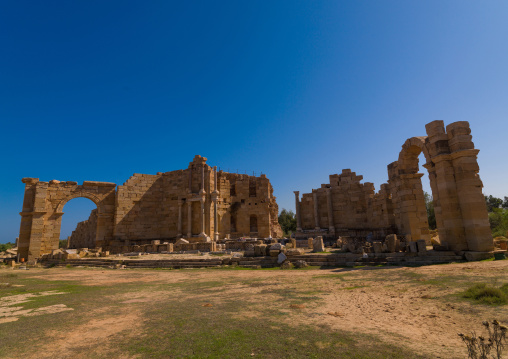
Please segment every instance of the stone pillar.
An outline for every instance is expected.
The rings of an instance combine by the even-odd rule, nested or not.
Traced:
[[[295,209],[296,213],[297,229],[296,227],[297,232],[301,232],[302,231],[301,224],[301,217],[300,206],[299,195],[299,191],[294,191],[295,197]]]
[[[205,187],[205,165],[203,162],[201,170],[201,189],[199,193],[200,193],[201,197],[200,201],[201,203],[200,218],[200,224],[201,228],[200,235],[201,237],[205,237],[207,236],[205,232],[205,199],[206,201],[205,194],[206,194]]]
[[[214,214],[214,232],[213,239],[218,242],[219,236],[218,225],[218,221],[217,204],[219,192],[218,193],[217,186],[218,177],[217,174],[217,168],[215,165],[214,170],[214,189],[212,198],[213,202]]]
[[[204,237],[206,236],[205,231],[205,206],[204,208],[205,201],[205,197],[202,197],[200,201],[201,205],[201,209],[200,214],[201,218],[201,231],[200,236]]]
[[[205,169],[205,164],[202,165],[201,173],[202,177],[201,182],[201,187],[200,194],[204,194],[205,192],[204,185],[206,184],[204,183],[205,181],[204,173]]]
[[[437,120],[425,125],[428,136],[426,143],[431,160],[434,164],[436,179],[436,185],[438,198],[441,211],[442,227],[438,227],[439,235],[441,242],[447,242],[452,250],[459,251],[468,249],[468,245],[465,236],[462,220],[462,216],[458,198],[454,169],[452,164],[448,139],[448,134],[446,134],[443,121]]]
[[[180,198],[178,201],[178,220],[177,229],[178,231],[177,236],[178,238],[182,236],[182,210],[183,202]]]
[[[315,229],[318,230],[320,229],[319,224],[318,210],[318,206],[317,191],[315,190],[313,190],[313,197],[314,209],[315,225]]]
[[[187,237],[190,238],[192,237],[192,202],[188,200],[187,203],[188,209],[188,213],[187,218],[188,216],[187,233]]]
[[[328,225],[329,233],[334,235],[335,231],[333,216],[332,196],[332,194],[331,188],[326,189],[327,195],[327,199],[328,215],[329,227]]]
[[[488,214],[482,190],[483,185],[478,174],[479,170],[477,159],[478,149],[474,149],[469,123],[465,121],[461,121],[450,124],[445,128],[449,138],[449,144],[451,155],[451,162],[453,166],[455,175],[455,181],[460,209],[462,216],[462,224],[464,229],[466,242],[470,251],[490,251],[495,250],[488,218]]]

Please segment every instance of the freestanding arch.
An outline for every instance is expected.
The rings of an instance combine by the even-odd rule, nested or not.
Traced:
[[[36,178],[23,178],[22,181],[25,185],[25,191],[20,229],[20,233],[18,245],[18,252],[21,259],[34,260],[58,247],[63,206],[70,200],[79,197],[84,197],[90,199],[96,204],[98,213],[96,247],[106,246],[113,237],[115,205],[115,192],[116,184],[104,182],[85,181],[80,185],[72,181],[62,182],[54,180],[47,182],[41,182]]]
[[[483,186],[478,174],[479,168],[477,161],[478,150],[474,148],[469,123],[464,120],[450,124],[445,129],[443,121],[434,121],[426,125],[427,137],[414,137],[407,140],[402,147],[398,160],[388,165],[389,187],[392,197],[396,225],[400,234],[411,236],[411,240],[428,239],[428,226],[421,180],[422,174],[418,172],[418,156],[423,152],[427,162],[424,166],[428,171],[433,196],[437,227],[441,241],[448,243],[452,250],[489,251],[493,250],[493,243],[486,206],[482,190]]]

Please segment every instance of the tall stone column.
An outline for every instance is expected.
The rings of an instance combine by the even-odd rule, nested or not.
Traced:
[[[318,206],[317,191],[313,190],[313,197],[314,209],[315,225],[315,229],[318,230],[320,229],[319,224],[318,210]]]
[[[206,236],[205,231],[205,210],[204,206],[205,202],[205,198],[203,196],[200,201],[201,205],[201,222],[201,231],[200,236],[204,237]]]
[[[200,218],[200,224],[201,228],[200,235],[201,237],[205,237],[207,236],[205,232],[205,204],[206,196],[205,198],[206,193],[205,188],[205,165],[203,162],[201,170],[201,189],[199,193],[200,193],[201,197],[200,201],[201,203]]]
[[[329,233],[335,233],[335,229],[334,225],[333,214],[332,199],[332,195],[331,188],[327,188],[326,190],[327,194],[328,217],[329,225],[328,230],[329,228]]]
[[[449,139],[449,143],[451,155],[451,160],[454,170],[456,187],[466,241],[470,251],[491,251],[495,249],[486,206],[482,189],[483,185],[479,176],[479,167],[477,161],[477,155],[479,150],[474,148],[469,123],[465,121],[459,121],[448,125],[446,129]]]
[[[187,235],[188,238],[191,238],[192,234],[192,202],[188,200],[187,202],[188,210],[188,216]]]
[[[215,165],[214,170],[214,190],[212,196],[214,212],[214,233],[213,238],[216,242],[219,239],[218,222],[217,204],[218,198],[219,193],[217,189],[217,183],[218,179],[217,172],[217,168]]]
[[[296,214],[297,226],[296,230],[299,232],[302,231],[301,224],[301,217],[300,206],[299,195],[299,191],[294,191],[295,197],[295,206]]]
[[[448,243],[451,249],[457,251],[468,250],[468,246],[465,235],[456,184],[454,169],[451,160],[448,135],[445,131],[444,122],[440,120],[437,120],[425,125],[428,136],[427,146],[431,160],[434,164],[434,170],[436,177],[436,187],[439,200],[439,204],[441,209],[442,227],[437,222],[440,241]]]
[[[180,198],[178,201],[178,218],[177,231],[178,229],[177,237],[181,237],[182,235],[182,210],[183,202]]]

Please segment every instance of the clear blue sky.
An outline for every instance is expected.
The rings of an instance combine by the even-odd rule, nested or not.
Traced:
[[[507,138],[508,128],[508,1],[498,1],[166,1],[17,1],[0,3],[0,146],[1,160],[0,193],[0,242],[13,241],[18,235],[24,188],[21,177],[37,177],[43,180],[93,180],[123,183],[134,173],[151,174],[185,168],[196,153],[209,158],[209,164],[244,171],[263,171],[271,179],[280,208],[294,209],[293,189],[307,192],[328,182],[328,175],[349,168],[364,176],[364,181],[374,182],[377,190],[387,179],[386,165],[397,159],[402,143],[409,137],[425,135],[425,123],[442,119],[446,124],[460,120],[470,121],[475,146],[480,149],[479,161],[485,193],[501,197],[508,194]],[[93,205],[88,199],[74,199],[64,209],[62,237],[68,235],[77,221],[86,219]]]

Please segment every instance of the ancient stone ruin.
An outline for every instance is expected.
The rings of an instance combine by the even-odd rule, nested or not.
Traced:
[[[60,228],[64,205],[73,198],[84,197],[93,201],[97,206],[87,221],[80,223],[70,239],[70,246],[75,248],[86,247],[100,247],[104,250],[119,252],[124,247],[130,248],[134,245],[158,244],[163,242],[174,243],[180,238],[185,238],[187,242],[211,243],[221,238],[237,238],[245,236],[262,238],[281,237],[282,232],[278,222],[278,208],[271,184],[264,174],[258,177],[224,172],[206,164],[207,159],[197,155],[187,169],[149,175],[145,174],[135,174],[119,187],[113,183],[85,181],[80,185],[72,181],[62,182],[55,180],[43,183],[36,178],[24,178],[25,190],[19,240],[19,253],[21,258],[32,260],[59,248]]]
[[[297,226],[297,239],[321,236],[332,239],[342,236],[352,238],[364,237],[374,240],[384,240],[387,235],[396,234],[409,243],[423,240],[430,244],[429,229],[421,180],[423,174],[419,173],[418,158],[422,151],[427,162],[423,165],[428,171],[434,204],[438,232],[441,241],[447,248],[457,251],[476,251],[481,252],[492,251],[494,247],[479,172],[477,157],[479,150],[474,148],[469,123],[464,121],[451,123],[445,128],[443,121],[434,121],[426,125],[427,136],[410,138],[403,145],[398,160],[388,165],[388,183],[382,184],[379,192],[375,193],[373,183],[360,183],[362,177],[348,169],[343,170],[341,174],[329,175],[329,184],[325,184],[309,193],[303,194],[300,201],[299,191],[295,191]]]

